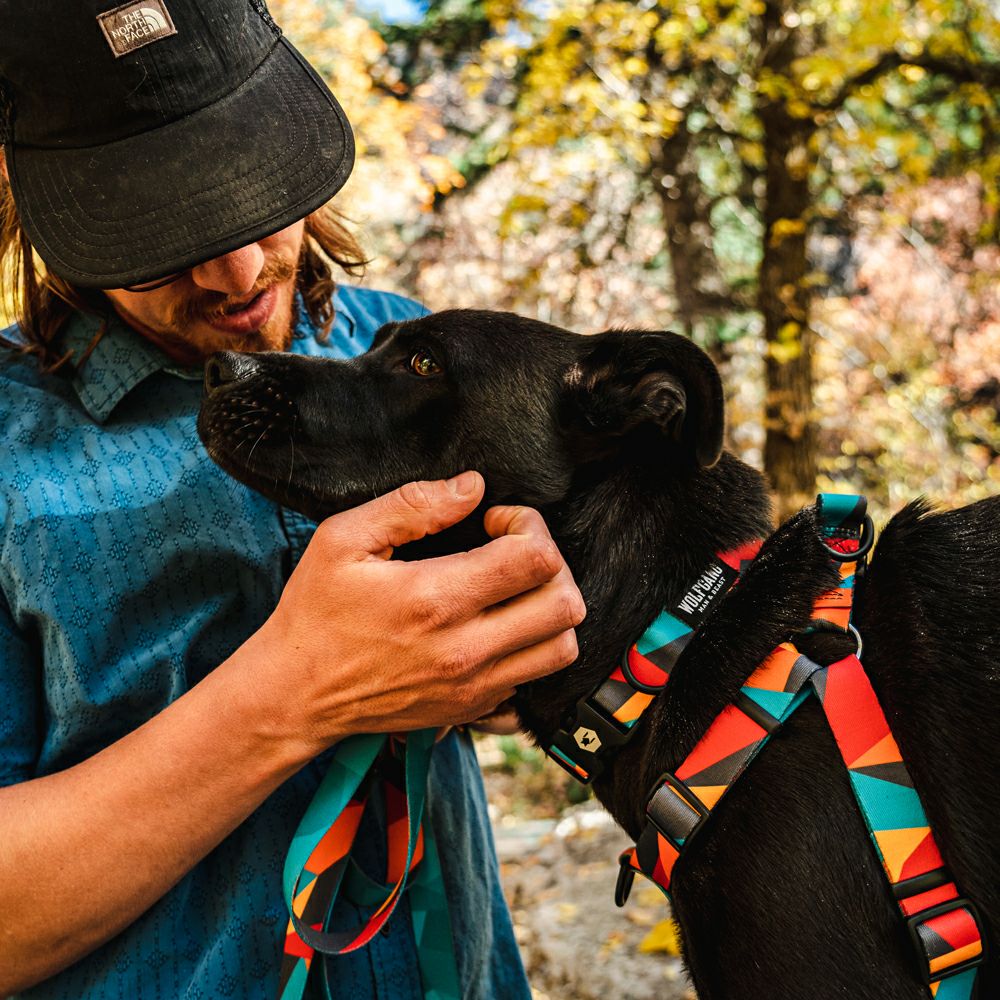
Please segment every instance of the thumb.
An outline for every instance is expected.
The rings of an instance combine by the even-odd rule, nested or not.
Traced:
[[[358,519],[356,538],[366,555],[389,559],[394,548],[441,531],[459,522],[474,510],[482,498],[485,486],[482,476],[476,472],[468,471],[447,480],[411,482],[350,512]]]

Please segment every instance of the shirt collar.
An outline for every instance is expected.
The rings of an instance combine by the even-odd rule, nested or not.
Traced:
[[[123,397],[150,375],[159,370],[166,370],[185,378],[202,378],[202,370],[184,369],[153,344],[135,332],[114,312],[106,318],[107,327],[94,348],[80,365],[82,358],[105,318],[90,314],[76,313],[69,322],[63,336],[64,348],[72,354],[72,362],[78,366],[71,381],[81,403],[95,421],[103,424]]]
[[[309,353],[309,349],[303,344],[296,344],[295,341],[317,342],[317,330],[305,308],[301,293],[296,293],[297,318],[293,331],[293,343],[289,350],[295,353]],[[334,293],[334,325],[330,334],[344,332],[349,339],[354,337],[356,329],[356,319],[349,305],[341,294],[340,286],[337,286]]]

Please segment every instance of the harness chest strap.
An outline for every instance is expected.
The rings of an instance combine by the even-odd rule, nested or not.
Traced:
[[[672,669],[697,629],[737,581],[744,569],[755,557],[761,545],[759,541],[718,554],[690,585],[673,609],[662,611],[634,645],[630,647],[610,676],[576,705],[573,719],[555,733],[545,752],[574,777],[586,785],[602,772],[610,759],[630,739],[641,716],[665,687]]]
[[[981,925],[974,904],[961,896],[942,859],[924,811],[874,691],[856,653],[824,668],[802,655],[792,643],[782,643],[744,684],[739,701],[723,710],[677,770],[658,779],[648,799],[645,826],[635,847],[622,855],[616,902],[624,906],[636,871],[647,876],[669,896],[672,872],[679,858],[723,796],[780,726],[812,692],[819,698],[848,771],[854,794],[915,948],[921,976],[935,1000],[969,1000],[974,995],[978,967],[985,957]],[[863,498],[822,495],[819,502],[823,539],[840,568],[841,586],[817,599],[813,614],[815,627],[848,627],[856,573],[872,540]]]

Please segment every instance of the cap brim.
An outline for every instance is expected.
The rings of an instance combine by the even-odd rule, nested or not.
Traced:
[[[67,149],[7,147],[10,180],[18,211],[28,237],[49,269],[80,287],[113,288],[142,283],[191,267],[278,231],[318,208],[338,191],[352,171],[355,144],[348,120],[334,97],[297,51],[282,37],[248,80],[225,98],[165,126],[98,147]]]

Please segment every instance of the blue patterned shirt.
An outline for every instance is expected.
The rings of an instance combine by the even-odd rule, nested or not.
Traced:
[[[0,787],[73,767],[144,723],[220,664],[267,619],[316,525],[229,478],[209,460],[195,432],[202,372],[183,369],[116,319],[76,376],[43,375],[28,356],[0,352]],[[285,783],[174,888],[115,939],[22,996],[66,1000],[274,998],[287,916],[280,889],[283,860],[295,828],[323,773],[322,756]],[[451,735],[434,750],[428,806],[442,858],[464,998],[521,998],[529,995],[501,890],[480,776],[468,737]],[[334,1000],[420,1000],[420,978],[405,899],[385,931],[365,950],[329,961],[328,976]],[[420,306],[394,295],[344,287],[335,294],[336,320],[329,340],[322,344],[302,311],[291,349],[300,354],[346,358],[366,350],[380,324],[423,314]],[[98,321],[78,314],[66,332],[67,347],[80,352],[90,341]],[[373,876],[384,871],[380,831],[369,828],[360,861]],[[336,926],[357,925],[371,911],[338,904]],[[380,825],[378,816],[365,818],[368,828]]]

